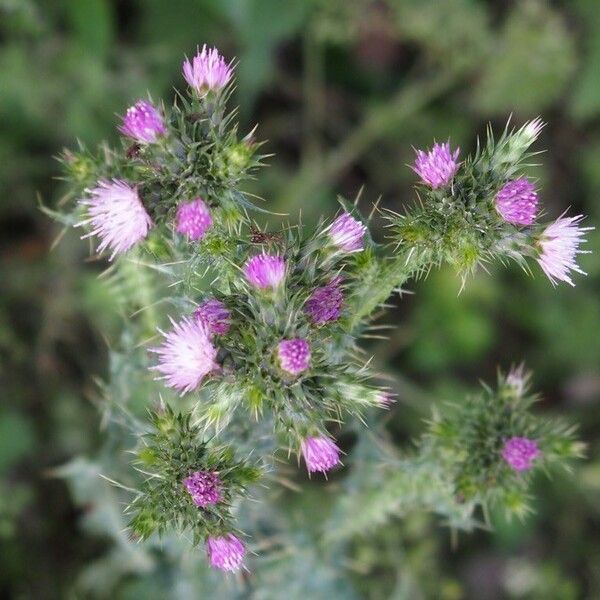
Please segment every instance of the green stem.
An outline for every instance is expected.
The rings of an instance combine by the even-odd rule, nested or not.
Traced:
[[[355,332],[394,292],[412,276],[418,273],[426,266],[427,260],[426,254],[413,251],[408,251],[394,256],[390,259],[377,261],[372,268],[364,274],[357,288],[349,299],[350,331]]]
[[[315,32],[315,24],[311,22],[307,28],[304,38],[303,50],[304,56],[304,79],[303,83],[304,91],[304,134],[302,154],[302,163],[310,162],[314,167],[321,164],[322,149],[320,133],[325,111],[323,88],[324,77],[322,52],[319,40]]]

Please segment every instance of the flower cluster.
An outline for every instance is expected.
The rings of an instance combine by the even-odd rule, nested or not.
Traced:
[[[358,344],[390,297],[407,281],[446,261],[463,275],[491,259],[536,260],[553,285],[561,281],[574,285],[572,273],[583,273],[576,260],[589,227],[581,227],[583,216],[561,217],[545,227],[540,221],[538,191],[526,175],[528,151],[544,125],[537,119],[496,139],[490,133],[486,144],[459,161],[460,151],[446,142],[417,152],[412,168],[419,178],[419,201],[403,214],[389,213],[390,241],[375,244],[357,206],[340,199],[343,211],[311,231],[291,225],[275,233],[263,233],[249,215],[255,207],[239,185],[261,161],[254,157],[254,131],[240,140],[233,115],[225,112],[234,66],[216,51],[205,46],[183,64],[183,76],[190,88],[170,110],[141,100],[127,110],[120,126],[122,151],[100,154],[78,189],[75,222],[98,240],[97,252],[110,251],[110,260],[137,247],[135,261],[117,260],[112,270],[151,268],[151,284],[141,283],[127,325],[137,348],[158,328],[162,340],[149,350],[156,358],[150,368],[170,391],[151,381],[145,359],[138,366],[145,384],[157,386],[151,432],[141,430],[136,466],[144,477],[129,507],[131,532],[143,539],[171,528],[192,533],[193,542],[205,546],[210,565],[226,572],[240,569],[247,551],[232,520],[236,505],[261,472],[235,456],[257,454],[271,464],[279,449],[295,449],[310,473],[327,473],[341,464],[341,450],[329,432],[349,415],[365,421],[370,409],[391,409],[394,394],[382,388]],[[536,466],[577,455],[568,428],[532,416],[527,376],[521,367],[500,378],[498,388],[435,412],[408,473],[418,472],[435,493],[421,493],[450,518],[470,518],[476,505],[499,500],[518,511],[529,474]],[[181,315],[166,331],[160,329],[175,310]],[[235,447],[218,445],[224,428]],[[178,401],[179,414],[167,406]]]
[[[529,392],[529,376],[522,366],[499,376],[496,388],[487,386],[478,394],[470,396],[464,401],[436,409],[427,434],[421,442],[421,453],[440,465],[447,483],[460,498],[462,508],[469,507],[469,516],[479,501],[485,504],[500,504],[508,514],[523,516],[527,512],[529,500],[524,483],[534,469],[580,455],[580,446],[572,437],[572,427],[558,419],[544,419],[533,416],[529,408],[538,398]]]
[[[147,476],[127,511],[131,516],[129,526],[134,536],[144,539],[173,527],[183,531],[190,531],[195,543],[205,542],[209,562],[216,568],[228,571],[235,571],[241,566],[245,551],[244,545],[233,533],[231,506],[233,500],[245,496],[246,488],[257,480],[261,473],[258,468],[242,461],[235,461],[233,448],[204,441],[200,427],[191,424],[191,416],[177,413],[167,406],[151,414],[151,429],[142,439],[136,454],[136,466]]]
[[[561,217],[544,229],[536,223],[538,213],[539,197],[534,185],[525,175],[520,174],[525,170],[529,147],[539,135],[543,127],[541,120],[535,119],[514,132],[507,128],[497,142],[490,133],[486,144],[474,156],[458,163],[459,149],[452,151],[449,143],[441,144],[436,143],[430,151],[417,150],[417,157],[412,168],[418,175],[425,188],[422,193],[426,200],[404,215],[390,213],[389,217],[396,232],[398,245],[431,263],[448,262],[464,273],[493,258],[514,260],[522,264],[533,254],[553,285],[561,280],[572,285],[571,272],[583,273],[575,261],[576,256],[582,252],[579,247],[590,228],[580,227],[582,216]],[[440,190],[444,195],[444,201],[439,200]]]

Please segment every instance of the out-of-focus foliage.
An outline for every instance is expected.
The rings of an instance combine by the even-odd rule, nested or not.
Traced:
[[[398,211],[410,195],[412,148],[450,137],[457,145],[472,146],[475,131],[490,117],[500,129],[511,111],[523,120],[540,114],[551,123],[541,137],[548,151],[544,169],[532,168],[548,213],[556,217],[569,206],[600,223],[600,137],[599,20],[596,0],[545,2],[372,0],[271,2],[243,0],[0,0],[0,270],[0,375],[4,401],[0,415],[0,591],[7,596],[45,598],[80,597],[151,598],[305,598],[594,598],[600,594],[598,527],[600,483],[600,359],[598,289],[600,274],[600,236],[593,231],[578,288],[551,290],[543,277],[527,278],[511,269],[478,274],[457,297],[460,285],[444,271],[435,272],[411,288],[420,298],[405,297],[393,317],[399,324],[391,340],[371,340],[380,367],[392,374],[399,401],[373,435],[373,447],[352,447],[353,439],[344,440],[353,460],[367,460],[369,453],[404,446],[420,431],[434,404],[460,397],[480,374],[493,381],[497,367],[526,360],[544,397],[538,411],[567,413],[588,446],[588,458],[572,476],[560,474],[536,484],[537,512],[524,524],[492,512],[493,536],[484,531],[460,537],[452,547],[448,531],[422,512],[391,520],[346,541],[322,543],[319,526],[341,485],[352,487],[351,466],[327,483],[311,482],[296,493],[293,472],[286,478],[287,492],[277,485],[279,511],[267,519],[251,506],[242,517],[263,527],[256,546],[277,547],[269,523],[285,528],[297,551],[280,557],[243,585],[206,572],[202,556],[181,560],[175,543],[144,547],[129,541],[117,493],[99,474],[114,468],[113,459],[133,447],[97,418],[103,411],[91,373],[103,377],[110,369],[126,379],[125,361],[107,365],[105,345],[119,333],[118,313],[129,309],[117,299],[145,289],[131,281],[98,281],[101,265],[83,262],[82,244],[69,232],[50,254],[48,250],[59,233],[38,210],[38,193],[46,205],[55,206],[64,191],[51,156],[80,140],[116,139],[115,116],[148,90],[156,98],[183,84],[173,66],[205,40],[241,61],[236,95],[246,130],[258,121],[266,152],[277,153],[263,179],[248,189],[273,200],[268,207],[281,212],[301,208],[306,221],[334,207],[336,191],[351,196],[364,184],[364,199]],[[110,455],[97,456],[100,439],[115,446]],[[132,404],[144,404],[142,386]]]
[[[545,1],[527,0],[516,4],[514,10],[506,17],[499,36],[484,60],[483,68],[474,99],[480,109],[489,112],[515,112],[526,114],[542,111],[553,105],[563,92],[570,79],[575,66],[575,53],[574,40],[570,37],[566,23],[561,14],[549,9]]]

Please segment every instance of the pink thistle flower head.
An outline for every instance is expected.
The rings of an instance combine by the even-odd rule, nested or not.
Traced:
[[[283,370],[293,375],[297,375],[306,370],[310,364],[311,354],[309,342],[302,338],[294,338],[296,339],[282,340],[278,345],[277,351],[280,365]]]
[[[536,442],[527,438],[521,437],[512,437],[506,441],[502,450],[502,458],[516,471],[522,471],[529,470],[532,466],[533,461],[541,455],[541,453]]]
[[[322,437],[308,437],[301,442],[301,450],[309,472],[327,472],[340,463],[340,451],[336,444],[328,437],[320,436]]]
[[[211,333],[217,335],[226,335],[230,328],[231,313],[220,300],[212,298],[202,303],[194,313],[195,317],[205,323]]]
[[[176,215],[176,231],[181,234],[187,236],[191,241],[199,241],[213,225],[213,219],[208,207],[201,198],[197,198],[196,200],[182,204],[178,207]]]
[[[500,190],[496,196],[495,201],[496,208],[504,220],[515,225],[531,225],[534,221],[537,213],[538,195],[532,183],[525,177],[520,178],[507,182]]]
[[[158,110],[150,103],[141,99],[134,105],[127,109],[121,125],[118,130],[123,134],[142,144],[154,143],[158,137],[166,134],[166,127],[162,116]]]
[[[377,403],[381,408],[385,409],[389,409],[396,401],[392,394],[386,391],[381,391],[377,396]]]
[[[276,255],[260,254],[249,259],[244,266],[244,274],[248,282],[254,287],[260,289],[274,288],[278,287],[285,277],[286,266],[285,261],[282,256]]]
[[[218,474],[214,472],[204,471],[197,471],[190,474],[183,482],[185,487],[191,496],[194,503],[200,507],[204,507],[218,503],[221,499],[221,481]]]
[[[245,546],[234,534],[228,534],[227,535],[218,537],[211,536],[207,538],[206,545],[207,553],[211,567],[225,571],[236,571],[241,567],[245,553]]]
[[[220,367],[216,362],[217,350],[212,343],[212,335],[207,325],[203,320],[186,318],[177,323],[172,322],[174,328],[167,333],[163,333],[165,339],[161,346],[150,350],[159,356],[159,364],[152,369],[161,373],[166,385],[183,393],[196,389],[206,375]]]
[[[209,90],[220,90],[228,83],[231,78],[233,70],[231,64],[227,64],[225,60],[219,53],[216,48],[208,49],[205,43],[201,52],[199,49],[191,61],[187,57],[183,64],[183,74],[186,81],[195,91],[201,94],[205,93]]]
[[[343,294],[340,285],[341,278],[337,277],[326,285],[315,289],[306,302],[305,307],[305,311],[315,325],[321,325],[328,322],[335,321],[340,318],[343,301]]]
[[[362,223],[351,216],[347,211],[336,218],[328,229],[330,237],[332,238],[334,244],[342,250],[346,252],[355,252],[363,249],[363,240],[367,227]]]
[[[96,236],[101,240],[96,250],[101,253],[108,248],[113,252],[108,260],[113,260],[117,254],[122,254],[145,238],[152,224],[152,220],[146,211],[142,203],[137,190],[122,180],[100,180],[96,187],[88,191],[90,197],[79,202],[83,206],[87,207],[87,218],[80,222],[77,226],[91,225],[92,231],[82,237]]]
[[[419,176],[422,182],[428,185],[433,189],[437,189],[446,185],[450,182],[458,170],[459,164],[457,161],[460,151],[459,147],[452,153],[449,142],[443,144],[435,143],[432,149],[427,152],[420,150],[416,150],[416,160],[412,168]]]
[[[584,275],[587,274],[580,269],[575,260],[578,254],[587,253],[579,249],[580,244],[585,242],[585,233],[594,227],[580,227],[579,224],[583,218],[582,214],[574,217],[561,217],[546,227],[539,240],[540,253],[537,260],[546,275],[555,286],[560,281],[568,282],[571,286],[575,285],[570,276],[571,270]]]

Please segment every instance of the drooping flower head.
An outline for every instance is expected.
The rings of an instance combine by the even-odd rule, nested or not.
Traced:
[[[435,143],[432,149],[427,152],[420,150],[416,150],[416,158],[413,169],[419,176],[422,182],[428,185],[433,189],[437,189],[446,185],[451,181],[458,169],[459,165],[457,161],[460,151],[458,147],[453,153],[448,142],[443,144]]]
[[[213,225],[213,219],[208,207],[201,198],[197,198],[196,200],[182,204],[178,207],[176,217],[176,231],[181,234],[186,235],[191,241],[199,241]]]
[[[243,543],[233,534],[229,534],[219,537],[208,537],[206,543],[206,548],[210,564],[214,568],[226,571],[236,571],[241,567],[245,553],[245,548]]]
[[[195,317],[203,321],[206,325],[211,333],[217,335],[224,335],[228,333],[230,326],[231,313],[222,302],[214,298],[211,298],[202,303],[194,313]]]
[[[165,339],[162,345],[150,350],[159,356],[159,364],[152,368],[161,373],[167,385],[183,393],[196,389],[207,374],[219,368],[216,362],[217,350],[212,343],[212,335],[207,325],[201,320],[184,317],[178,324],[172,321],[173,329],[167,333],[163,333]]]
[[[296,339],[282,340],[278,345],[277,351],[280,365],[283,370],[293,375],[297,375],[306,370],[310,366],[311,352],[309,343],[304,338],[294,338]]]
[[[232,71],[231,63],[227,64],[225,60],[219,53],[216,48],[208,49],[205,43],[201,52],[199,49],[191,61],[187,57],[183,64],[183,74],[185,79],[190,86],[199,93],[204,93],[209,90],[219,90],[225,86],[231,78],[233,69]]]
[[[120,132],[141,144],[154,143],[158,137],[163,135],[167,132],[163,118],[159,111],[150,103],[141,99],[134,105],[127,109],[122,124],[119,128]]]
[[[532,183],[525,177],[520,178],[507,182],[500,190],[496,196],[495,201],[496,208],[504,220],[515,225],[531,225],[534,221],[537,213],[538,195]]]
[[[137,190],[129,185],[124,181],[115,179],[111,181],[103,180],[99,181],[96,187],[88,191],[90,197],[79,202],[87,208],[87,217],[76,226],[91,225],[92,231],[83,237],[97,236],[100,240],[97,250],[99,254],[108,248],[112,251],[109,261],[113,259],[115,255],[123,253],[145,238],[152,224],[152,220],[146,211],[141,201]]]
[[[541,455],[541,453],[536,442],[527,438],[521,437],[513,437],[506,441],[502,450],[502,458],[516,471],[520,471],[529,470],[532,466],[533,461]]]
[[[578,227],[583,218],[582,214],[574,217],[561,217],[547,227],[539,239],[540,254],[537,260],[546,275],[555,286],[561,280],[573,286],[575,285],[570,277],[570,272],[574,271],[585,275],[585,272],[581,270],[575,261],[577,255],[585,252],[579,249],[580,244],[585,241],[585,233],[593,229],[592,227]]]
[[[183,482],[185,487],[191,496],[194,503],[200,507],[204,507],[218,503],[221,499],[221,481],[217,473],[208,471],[197,471],[190,474]]]
[[[301,442],[301,450],[309,472],[321,472],[325,473],[340,463],[339,459],[340,451],[336,444],[328,437],[308,437]]]
[[[342,250],[346,252],[353,252],[362,250],[363,246],[363,239],[367,228],[363,223],[353,218],[349,213],[345,212],[336,218],[328,229],[329,234],[332,239],[334,244]]]
[[[315,289],[306,302],[305,307],[305,311],[309,316],[315,325],[320,325],[340,318],[343,301],[343,294],[340,287],[341,277],[336,277],[331,282],[324,286]]]
[[[285,277],[285,261],[282,256],[276,255],[261,254],[248,259],[244,266],[244,274],[248,282],[254,287],[260,289],[275,288],[282,282]]]

